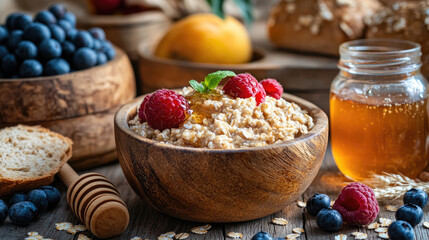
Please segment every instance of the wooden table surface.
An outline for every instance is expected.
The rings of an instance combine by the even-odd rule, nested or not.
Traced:
[[[188,232],[191,236],[187,239],[194,240],[230,239],[225,235],[229,232],[238,232],[243,234],[243,239],[249,239],[260,230],[269,232],[272,236],[282,238],[291,233],[293,228],[298,227],[305,229],[305,233],[299,239],[334,239],[335,235],[342,233],[348,235],[348,239],[355,239],[349,234],[355,231],[360,231],[368,234],[368,239],[379,239],[374,231],[361,228],[344,225],[340,231],[335,233],[324,233],[316,226],[315,217],[309,215],[301,208],[296,205],[292,204],[281,211],[261,219],[246,222],[227,224],[212,224],[212,229],[205,235],[195,235],[190,232],[191,228],[203,224],[179,220],[158,212],[141,201],[128,185],[118,163],[90,170],[98,172],[110,178],[118,188],[122,197],[129,208],[130,216],[130,224],[126,231],[120,236],[112,239],[130,239],[136,236],[146,239],[155,240],[160,234],[172,231],[177,232]],[[67,188],[58,180],[53,184],[60,189],[63,195],[60,204],[55,208],[42,214],[29,227],[18,227],[13,225],[7,220],[0,228],[0,239],[24,239],[29,231],[35,231],[46,238],[70,240],[79,238],[78,236],[69,234],[64,231],[56,231],[55,223],[68,221],[79,225],[78,219],[73,214],[67,204],[65,194]],[[341,175],[336,167],[329,148],[320,172],[310,187],[298,200],[304,201],[316,193],[326,193],[334,200],[338,194],[343,183],[349,181]],[[429,229],[425,229],[421,224],[416,227],[416,239],[429,239]],[[270,221],[276,217],[286,218],[289,222],[286,226],[271,225]],[[394,213],[386,211],[383,204],[379,216],[394,219]],[[425,216],[423,221],[429,221],[428,208],[424,208]],[[88,232],[83,233],[95,239],[97,239]]]

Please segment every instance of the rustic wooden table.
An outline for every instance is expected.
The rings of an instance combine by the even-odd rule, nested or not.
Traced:
[[[205,235],[198,235],[190,233],[191,227],[201,226],[202,223],[189,222],[173,218],[158,212],[141,201],[128,184],[118,163],[110,165],[90,170],[106,175],[117,186],[125,202],[128,206],[130,214],[130,224],[126,231],[120,236],[112,239],[130,239],[136,236],[146,239],[155,240],[160,234],[172,231],[177,233],[186,232],[190,234],[189,240],[216,239],[227,239],[227,232],[238,232],[243,234],[243,239],[249,239],[256,233],[260,231],[266,231],[275,237],[283,238],[288,234],[292,233],[292,228],[299,227],[305,229],[305,233],[298,239],[334,239],[335,235],[342,233],[348,235],[348,239],[355,239],[350,234],[355,231],[360,231],[368,234],[368,239],[379,239],[376,233],[372,230],[344,225],[340,231],[335,233],[325,233],[316,226],[315,217],[309,215],[294,203],[281,211],[261,219],[246,222],[226,224],[212,224],[212,229]],[[35,231],[46,238],[71,240],[77,239],[79,235],[73,235],[55,229],[55,223],[68,221],[79,225],[78,219],[73,214],[67,204],[65,195],[66,189],[62,182],[57,181],[53,184],[60,188],[63,195],[60,204],[54,209],[42,214],[29,227],[18,227],[13,225],[7,220],[0,228],[0,239],[10,240],[23,239],[27,236],[27,232]],[[344,182],[349,181],[337,170],[329,148],[320,172],[308,190],[298,200],[304,201],[317,192],[328,194],[333,200],[337,196]],[[429,229],[425,229],[421,224],[416,227],[416,239],[429,239]],[[289,222],[286,226],[271,225],[270,221],[276,217],[286,218]],[[383,204],[379,216],[394,219],[394,213],[386,211]],[[428,209],[426,207],[424,221],[429,221]],[[83,232],[88,236],[97,239],[87,232]]]

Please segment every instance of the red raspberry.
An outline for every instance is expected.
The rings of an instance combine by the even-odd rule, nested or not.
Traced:
[[[186,118],[190,113],[190,109],[188,101],[186,100],[184,96],[180,95],[173,91],[165,89],[160,89],[153,93],[148,99],[144,107],[144,114],[146,118],[147,122],[151,127],[162,131],[163,130],[169,128],[175,128],[180,126],[184,122]]]
[[[280,99],[282,94],[283,94],[283,89],[281,85],[274,79],[265,79],[260,82],[265,90],[267,95],[277,99]]]
[[[265,100],[265,91],[260,87],[258,82],[252,75],[248,74],[238,74],[238,75],[231,77],[226,83],[223,88],[224,92],[228,95],[234,98],[246,98],[255,97],[258,105]],[[255,96],[258,95],[258,97]]]
[[[143,99],[141,106],[140,104],[138,115],[140,123],[142,123],[146,122],[146,117],[144,111],[145,107],[145,103],[146,104],[148,99],[149,99],[151,95],[149,94],[145,96],[144,101]]]
[[[257,89],[258,87],[258,91],[255,95],[255,99],[257,104],[258,107],[259,105],[259,104],[263,103],[265,100],[266,95],[267,95],[265,90],[264,89],[263,85],[260,83],[258,83]]]
[[[338,197],[333,206],[333,209],[337,210],[342,216],[344,221],[352,225],[365,225],[369,224],[374,221],[377,216],[379,212],[379,206],[373,190],[369,187],[363,184],[358,182],[354,182],[344,187]]]

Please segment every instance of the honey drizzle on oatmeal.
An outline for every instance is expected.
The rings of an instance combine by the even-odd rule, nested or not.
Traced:
[[[201,124],[203,123],[204,119],[209,118],[210,118],[212,114],[217,112],[216,110],[207,108],[203,105],[205,100],[211,100],[220,101],[223,97],[224,96],[220,93],[212,90],[208,93],[204,93],[196,92],[196,91],[190,95],[186,96],[185,98],[189,101],[190,107],[192,111],[192,115],[190,116],[196,123]]]

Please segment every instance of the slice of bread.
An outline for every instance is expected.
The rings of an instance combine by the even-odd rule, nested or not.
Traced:
[[[55,174],[59,171],[63,164],[67,162],[72,156],[72,141],[68,138],[39,126],[30,126],[18,125],[13,127],[8,127],[0,130],[0,196],[10,195],[17,192],[30,190],[45,185],[51,184],[54,179]]]

